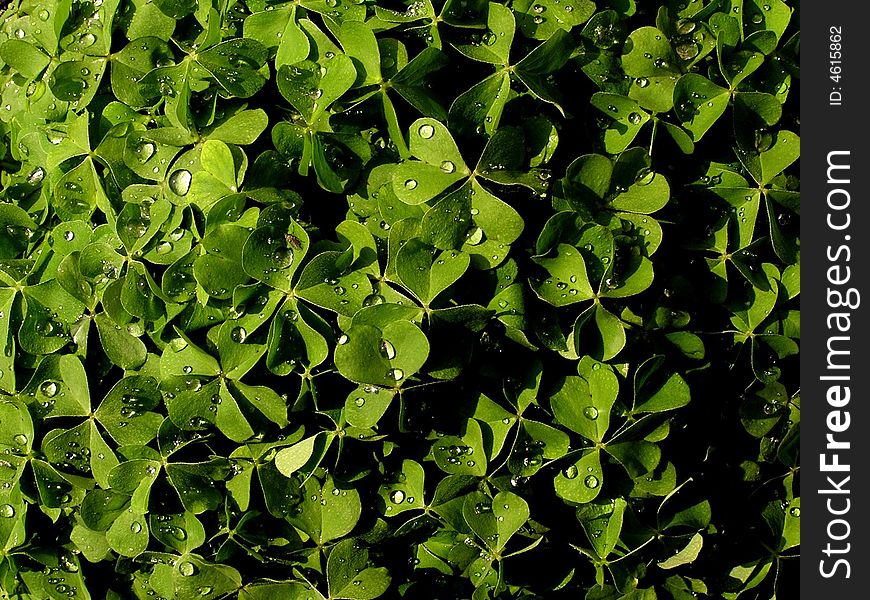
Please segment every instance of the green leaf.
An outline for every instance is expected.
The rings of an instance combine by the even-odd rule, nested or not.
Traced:
[[[27,78],[32,79],[36,78],[48,65],[50,60],[48,56],[35,46],[25,41],[16,39],[7,39],[0,47],[0,59]]]
[[[476,420],[470,419],[465,421],[464,431],[458,436],[446,436],[438,440],[433,448],[433,452],[436,464],[447,474],[485,476],[487,468],[487,458],[484,451],[484,445],[482,429]]]
[[[344,540],[335,545],[327,560],[326,570],[329,587],[330,598],[354,600],[370,600],[378,597],[385,593],[391,584],[391,576],[386,568],[375,568],[369,566],[369,551],[358,548],[358,543],[351,540]]]
[[[335,354],[335,364],[341,374],[350,380],[358,383],[378,385],[384,387],[398,387],[421,368],[429,354],[429,344],[427,338],[415,324],[400,320],[388,324],[382,329],[365,324],[354,325],[339,339]]]
[[[569,376],[564,379],[550,400],[554,414],[560,423],[590,440],[597,442],[602,442],[609,427],[612,408],[618,394],[619,384],[613,372],[606,368],[602,368],[596,363],[599,367],[583,377]]]
[[[588,279],[585,261],[582,254],[575,248],[566,244],[560,244],[557,249],[556,256],[552,258],[540,257],[533,257],[534,261],[546,269],[550,276],[538,282],[534,288],[539,297],[555,306],[565,306],[594,298],[595,294]]]
[[[400,470],[395,473],[390,482],[386,482],[379,487],[378,493],[382,501],[381,509],[384,515],[388,517],[397,515],[409,510],[421,509],[425,506],[424,493],[424,480],[425,476],[423,468],[420,464],[412,460],[404,460]]]
[[[689,541],[683,549],[667,559],[658,563],[659,568],[669,570],[687,564],[694,562],[698,557],[703,546],[703,537],[700,533],[696,533]]]
[[[314,477],[308,479],[302,491],[302,500],[298,510],[291,513],[288,519],[294,526],[305,532],[320,544],[338,539],[348,534],[358,522],[362,510],[359,494],[355,489],[337,483],[329,475],[321,485]]]

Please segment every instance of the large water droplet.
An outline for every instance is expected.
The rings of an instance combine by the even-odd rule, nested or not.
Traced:
[[[594,489],[598,487],[600,483],[598,479],[595,475],[589,475],[585,478],[584,483],[587,488]]]
[[[199,571],[194,564],[188,561],[184,561],[179,564],[179,571],[181,575],[187,577],[195,575]]]
[[[22,433],[23,434],[16,434],[13,438],[13,442],[17,445],[22,446],[26,446],[28,442],[28,436]]]
[[[15,516],[16,512],[15,508],[10,504],[4,504],[0,506],[0,517],[5,518],[11,518]]]
[[[242,327],[235,327],[231,332],[230,336],[233,342],[241,344],[243,343],[247,335],[247,331]]]
[[[425,139],[429,139],[433,137],[435,132],[435,128],[429,124],[423,124],[418,128],[418,133],[421,137]]]
[[[184,196],[189,192],[192,177],[190,172],[182,169],[174,172],[169,179],[169,188],[177,195]]]
[[[682,60],[687,61],[697,57],[700,52],[700,47],[694,43],[679,44],[675,49],[677,56]]]
[[[142,524],[137,521],[133,521],[130,526],[130,531],[135,534],[141,533],[142,529]]]
[[[416,188],[418,184],[416,180],[412,179],[409,179],[404,182],[404,187],[409,190],[412,190]]]
[[[89,33],[84,33],[79,38],[78,43],[81,48],[86,48],[91,46],[95,44],[97,38],[93,34]]]
[[[365,307],[377,305],[385,303],[385,298],[380,295],[375,293],[368,296],[363,300],[363,306]]]
[[[466,235],[466,243],[473,246],[479,244],[483,241],[484,237],[484,232],[479,226],[475,226],[470,229]]]
[[[576,478],[578,474],[578,470],[576,465],[570,465],[562,471],[563,476],[568,479],[572,479]]]
[[[381,341],[379,349],[381,355],[385,358],[389,360],[393,360],[396,355],[396,351],[393,345],[389,341],[385,339]]]
[[[148,141],[144,141],[138,145],[135,149],[135,153],[138,160],[143,163],[147,162],[156,152],[156,147],[154,143]]]
[[[396,381],[399,381],[404,378],[404,373],[401,369],[395,368],[389,370],[386,374],[387,377]]]
[[[599,412],[596,407],[590,406],[584,407],[583,413],[586,418],[591,420],[595,420],[599,417]]]
[[[455,172],[455,165],[452,161],[446,160],[441,163],[440,168],[443,172],[449,174]]]
[[[405,493],[401,490],[394,490],[390,495],[390,501],[395,504],[400,504],[404,501],[405,497]]]
[[[59,387],[57,382],[50,380],[46,380],[40,387],[40,391],[42,395],[48,398],[52,398],[57,394]]]

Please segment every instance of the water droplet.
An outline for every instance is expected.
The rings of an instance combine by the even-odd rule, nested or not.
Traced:
[[[172,192],[179,196],[184,196],[189,192],[192,177],[190,172],[182,169],[174,172],[169,179],[169,186]]]
[[[188,365],[184,365],[186,366],[183,366],[182,371],[186,374],[191,374],[193,370],[192,366]]]
[[[572,479],[576,478],[578,474],[578,470],[576,465],[570,465],[562,471],[563,476],[568,479]]]
[[[242,327],[235,327],[231,332],[230,336],[233,342],[240,344],[244,342],[244,341],[247,336],[247,331]]]
[[[595,475],[589,475],[584,479],[584,483],[587,488],[594,489],[598,487],[600,483],[598,479]]]
[[[156,150],[155,144],[149,141],[144,141],[138,145],[135,149],[135,154],[138,160],[142,163],[146,162],[155,154]]]
[[[198,592],[199,592],[200,596],[206,596],[210,595],[213,591],[213,588],[210,586],[204,586],[197,588]]]
[[[792,507],[789,512],[793,517],[798,518],[800,517],[801,511],[799,507]]]
[[[42,21],[47,21],[50,17],[50,15],[49,11],[45,9],[41,9],[37,14],[38,18]]]
[[[15,516],[16,512],[15,508],[10,504],[4,504],[0,506],[0,517],[5,518],[11,518]]]
[[[592,406],[588,406],[584,408],[583,413],[586,418],[590,420],[596,420],[599,415],[598,409]]]
[[[364,406],[366,401],[365,402],[365,398],[361,397],[357,397],[354,401],[355,406],[360,407],[360,408]]]
[[[365,307],[377,305],[385,303],[385,298],[378,294],[372,294],[368,296],[363,300],[363,306]]]
[[[404,491],[400,490],[394,490],[390,495],[390,501],[395,504],[401,504],[405,499],[405,495]]]
[[[628,120],[631,124],[636,125],[640,124],[642,120],[642,116],[638,113],[637,112],[633,112],[628,115]]]
[[[435,132],[435,128],[429,124],[423,124],[418,128],[418,133],[421,137],[425,139],[429,139],[433,137]]]
[[[199,571],[194,564],[188,561],[184,561],[179,564],[178,568],[181,575],[187,577],[195,575]]]
[[[45,175],[45,171],[42,167],[38,167],[29,174],[27,180],[28,184],[33,185],[37,185],[43,181]]]
[[[416,188],[418,184],[416,180],[412,179],[409,179],[404,182],[404,187],[409,190],[412,190]]]
[[[446,160],[441,163],[440,168],[443,172],[449,174],[455,172],[455,165],[452,161]]]
[[[477,245],[483,242],[484,237],[484,233],[482,229],[478,226],[474,226],[466,233],[466,243],[473,246]]]
[[[675,51],[679,59],[686,61],[693,59],[699,55],[700,51],[700,47],[694,43],[687,43],[676,46]]]
[[[141,532],[142,530],[142,524],[137,521],[133,521],[130,526],[130,530],[133,534],[137,534]]]
[[[59,387],[57,382],[50,380],[46,380],[40,387],[40,391],[42,395],[48,398],[52,398],[57,394]]]
[[[389,341],[385,339],[381,341],[379,349],[382,356],[389,360],[393,360],[396,356],[396,351],[393,345]]]
[[[386,377],[394,380],[399,381],[404,378],[404,373],[401,369],[395,368],[390,370],[386,373]]]
[[[337,344],[342,345],[346,344],[349,340],[349,338],[346,334],[342,334],[337,340]]]
[[[85,33],[80,36],[78,42],[79,46],[83,48],[89,47],[95,44],[97,38],[93,34],[89,33]]]
[[[28,442],[28,436],[24,434],[16,434],[13,438],[14,443],[20,446],[26,446]]]

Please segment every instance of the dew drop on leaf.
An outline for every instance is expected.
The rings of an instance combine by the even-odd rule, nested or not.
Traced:
[[[138,145],[135,149],[135,153],[138,160],[142,163],[146,162],[154,155],[156,151],[156,147],[154,143],[148,141],[144,141]]]
[[[185,196],[189,191],[192,177],[189,171],[182,169],[174,172],[169,179],[169,186],[172,192],[179,196]]]
[[[379,350],[381,355],[388,360],[393,360],[396,356],[396,351],[392,343],[385,339],[380,342]],[[397,378],[398,380],[401,376]]]
[[[434,135],[435,129],[432,125],[428,124],[422,124],[418,129],[418,133],[422,138],[427,139],[431,139]]]
[[[40,391],[42,395],[48,398],[52,398],[57,394],[59,387],[57,382],[50,380],[46,380],[40,387]]]
[[[86,48],[91,46],[96,43],[96,37],[91,33],[83,33],[79,38],[78,43],[81,48]]]
[[[598,487],[600,483],[598,479],[595,475],[589,475],[584,479],[584,483],[587,488],[594,489]]]

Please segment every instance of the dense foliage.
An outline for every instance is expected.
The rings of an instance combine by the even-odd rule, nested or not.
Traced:
[[[482,0],[205,0],[13,0],[0,17],[0,598],[328,599],[418,598],[755,599],[794,596],[799,538],[799,251],[798,4],[774,0],[513,0],[504,4]]]

